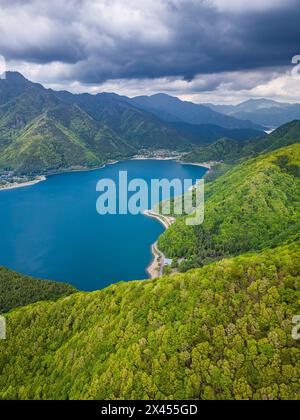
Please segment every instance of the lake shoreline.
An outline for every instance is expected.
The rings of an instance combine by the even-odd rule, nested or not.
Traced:
[[[166,257],[158,248],[158,243],[157,241],[151,246],[151,250],[153,258],[150,264],[146,270],[149,275],[149,279],[153,279],[163,276],[163,264]],[[163,216],[158,213],[151,210],[147,210],[143,212],[145,216],[152,218],[160,222],[166,230],[174,223],[176,219],[172,217]]]
[[[164,254],[158,249],[157,242],[156,242],[151,246],[151,250],[153,257],[152,261],[146,270],[149,276],[149,279],[153,280],[153,279],[161,277],[163,274],[163,268],[162,263],[165,258]]]
[[[183,165],[189,165],[196,166],[208,169],[211,169],[213,165],[209,163],[193,163],[180,161],[178,155],[176,156],[153,157],[149,156],[134,156],[134,157],[122,160],[113,160],[106,163],[100,167],[91,168],[83,167],[76,167],[54,172],[50,172],[47,174],[39,177],[34,180],[14,185],[8,187],[0,188],[0,192],[13,189],[32,186],[47,180],[48,177],[70,173],[83,172],[90,172],[99,170],[111,165],[114,165],[122,162],[143,160],[154,161],[173,161]],[[150,279],[154,279],[163,275],[163,265],[166,257],[158,248],[158,241],[151,245],[152,261],[146,269]],[[166,231],[175,222],[176,218],[161,215],[153,210],[146,210],[143,215],[154,219],[161,223]]]
[[[31,181],[27,181],[22,183],[16,183],[9,185],[1,187],[0,186],[0,191],[5,191],[12,190],[20,188],[29,187],[38,184],[38,183],[46,181],[48,179],[44,176],[41,176]]]
[[[178,155],[176,156],[155,157],[147,156],[137,155],[130,158],[122,160],[115,160],[109,161],[101,166],[92,168],[84,167],[80,167],[68,168],[57,171],[49,171],[48,173],[41,175],[37,177],[33,180],[0,187],[0,192],[3,191],[12,190],[18,188],[22,188],[32,186],[42,182],[46,181],[48,177],[71,173],[86,172],[96,171],[104,168],[108,166],[117,164],[122,162],[131,161],[153,160],[156,161],[174,161],[180,164],[185,165],[189,165],[202,167],[210,170],[220,162],[206,162],[200,163],[186,162],[182,161]]]

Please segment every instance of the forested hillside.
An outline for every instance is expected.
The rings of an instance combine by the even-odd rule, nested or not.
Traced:
[[[222,161],[232,164],[265,153],[290,145],[297,143],[300,143],[300,121],[293,121],[280,127],[271,134],[260,137],[244,142],[239,141],[232,138],[223,138],[212,144],[207,146],[194,147],[193,151],[186,155],[183,160],[187,162],[191,162]]]
[[[124,158],[135,154],[136,149],[105,125],[95,120],[84,111],[75,105],[66,104],[53,93],[27,80],[17,73],[7,73],[7,79],[0,81],[0,95],[1,99],[0,114],[0,171],[12,171],[16,174],[32,175],[45,173],[49,171],[57,171],[78,166],[89,167],[99,166],[112,158]]]
[[[0,266],[0,314],[10,311],[11,309],[27,305],[42,300],[52,300],[57,299],[60,297],[69,295],[75,292],[75,288],[66,284],[43,280],[39,280],[28,276],[24,276]]]
[[[0,172],[14,172],[15,174],[28,175],[42,174],[51,171],[58,171],[76,167],[92,167],[99,166],[112,159],[123,159],[132,156],[142,149],[155,149],[186,150],[189,142],[183,136],[170,126],[151,114],[137,109],[113,95],[76,95],[66,92],[58,92],[47,90],[40,85],[32,83],[18,73],[7,72],[7,78],[0,81]]]
[[[0,341],[0,399],[195,399],[206,400],[257,399],[300,400],[300,344],[292,337],[293,319],[300,312],[300,184],[300,144],[296,143],[241,163],[206,186],[206,217],[203,226],[187,227],[184,218],[180,218],[159,239],[159,248],[172,257],[184,258],[179,267],[182,272],[194,267],[200,268],[152,280],[120,283],[94,293],[75,293],[74,289],[64,285],[25,278],[4,269],[0,270],[1,308],[6,314],[8,339]]]
[[[84,110],[95,120],[109,127],[120,136],[127,140],[130,144],[138,149],[160,149],[164,148],[173,150],[176,149],[185,149],[190,141],[184,135],[168,124],[165,123],[153,115],[142,110],[136,108],[128,103],[117,95],[104,93],[96,95],[82,94],[76,95],[66,92],[54,92],[64,103],[77,104],[80,108]]]
[[[216,259],[252,250],[256,250],[276,245],[293,234],[299,232],[300,222],[300,143],[292,145],[250,160],[236,166],[227,173],[214,181],[206,184],[205,221],[201,226],[191,227],[186,225],[184,217],[178,218],[175,224],[162,235],[159,240],[159,248],[169,257],[186,258],[181,267],[183,269],[200,266]]]
[[[190,117],[197,125],[181,123],[170,124],[162,115],[157,116],[147,109],[142,109],[135,101],[113,94],[104,93],[95,95],[85,94],[73,94],[65,91],[57,92],[25,79],[20,73],[7,72],[6,79],[0,79],[0,172],[12,172],[23,175],[39,175],[52,171],[58,171],[82,166],[87,168],[101,165],[111,159],[127,158],[145,149],[155,150],[160,149],[190,151],[193,144],[209,143],[223,137],[229,137],[241,142],[261,135],[261,128],[250,122],[242,121],[214,112],[210,108],[181,101],[176,98],[167,97],[167,102],[172,104],[178,112]],[[219,123],[220,125],[206,125]]]
[[[228,399],[300,399],[300,344],[292,338],[292,318],[300,311],[300,246],[298,242],[258,254],[247,255],[213,264],[197,270],[151,281],[144,281],[117,284],[98,292],[85,294],[79,293],[52,303],[40,303],[14,311],[7,316],[8,339],[0,342],[0,399]]]

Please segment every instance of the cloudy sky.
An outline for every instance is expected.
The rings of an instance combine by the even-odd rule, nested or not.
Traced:
[[[299,0],[63,0],[0,0],[0,54],[5,58],[8,69],[18,70],[32,80],[56,89],[65,89],[77,92],[87,91],[92,93],[110,91],[131,96],[164,92],[197,102],[236,103],[251,97],[263,97],[292,102],[300,101],[300,77],[293,68],[292,57],[300,54],[300,13]]]

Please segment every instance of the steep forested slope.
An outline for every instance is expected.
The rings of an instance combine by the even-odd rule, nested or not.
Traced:
[[[300,309],[300,247],[298,242],[277,249],[227,260],[187,273],[145,282],[133,282],[114,285],[100,292],[85,294],[79,293],[52,303],[40,303],[14,311],[7,316],[8,339],[0,342],[0,398],[43,399],[268,399],[300,399],[300,344],[292,338],[292,319]]]
[[[100,165],[111,159],[125,158],[133,155],[141,149],[155,149],[159,148],[178,149],[185,149],[189,142],[174,129],[151,114],[135,108],[115,95],[76,95],[66,92],[58,92],[47,90],[40,85],[30,82],[18,73],[7,72],[6,80],[0,80],[0,171],[12,171],[26,175],[39,174],[49,171],[67,169],[77,165],[87,167]]]
[[[235,162],[240,156],[241,151],[243,146],[240,141],[229,139],[231,138],[222,138],[217,141],[209,145],[197,147],[191,152],[183,157],[183,162],[213,162],[211,161],[219,162],[223,161],[230,162]]]
[[[260,249],[275,245],[292,234],[299,231],[300,222],[300,145],[299,143],[248,161],[233,168],[228,173],[211,183],[206,184],[205,220],[202,226],[190,227],[186,226],[185,218],[179,218],[173,226],[159,238],[159,248],[170,257],[185,257],[188,261],[183,264],[186,268],[200,265],[214,259],[247,251]]]
[[[112,158],[123,158],[133,155],[137,150],[106,125],[93,119],[90,115],[76,105],[63,102],[55,93],[27,80],[17,73],[7,73],[7,80],[1,80],[0,87],[1,98],[0,115],[0,170],[26,174],[44,173],[50,170],[66,169],[78,165],[87,167],[99,165]]]
[[[184,157],[184,161],[191,162],[203,162],[207,160],[216,161],[224,161],[228,163],[235,163],[265,153],[296,143],[300,143],[300,121],[293,121],[277,129],[271,134],[244,142],[238,141],[232,138],[220,139],[211,145],[199,147],[194,147],[193,151],[188,154]]]
[[[283,147],[288,146],[295,143],[300,143],[300,120],[296,120],[288,123],[280,127],[271,134],[262,138],[263,139],[249,141],[249,142],[245,144],[242,150],[242,156],[248,156],[255,155],[268,152]]]
[[[28,174],[43,173],[52,170],[57,170],[70,167],[77,165],[88,166],[97,166],[105,161],[100,159],[87,148],[74,133],[66,129],[56,121],[44,115],[30,123],[19,137],[14,140],[1,154],[0,161],[0,168],[8,170],[14,170],[15,173]]]
[[[21,275],[15,272],[0,266],[0,314],[10,311],[11,309],[27,305],[38,301],[58,299],[60,297],[69,295],[75,292],[75,288],[66,284],[43,280],[39,280],[28,276]]]
[[[183,149],[188,145],[188,140],[174,128],[165,123],[153,115],[142,110],[138,109],[126,102],[123,98],[113,94],[105,94],[91,95],[87,94],[73,95],[67,92],[56,92],[57,96],[66,103],[73,104],[75,103],[83,109],[96,120],[108,126],[125,139],[132,145],[139,149],[149,149],[161,148],[174,149],[179,148]]]

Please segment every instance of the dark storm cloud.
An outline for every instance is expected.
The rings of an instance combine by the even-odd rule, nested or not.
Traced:
[[[126,0],[67,0],[63,2],[56,0],[49,2],[42,0],[0,0],[0,53],[8,59],[44,64],[54,62],[72,65],[67,67],[63,77],[69,80],[77,80],[84,83],[100,83],[108,79],[128,79],[170,77],[182,77],[187,80],[191,80],[198,74],[206,74],[248,70],[276,66],[285,66],[289,64],[293,55],[299,54],[300,34],[300,9],[297,1],[284,1],[279,5],[263,8],[225,8],[221,10],[207,1],[195,0]],[[217,81],[211,81],[211,89],[217,86]],[[260,4],[272,2],[261,0]]]

